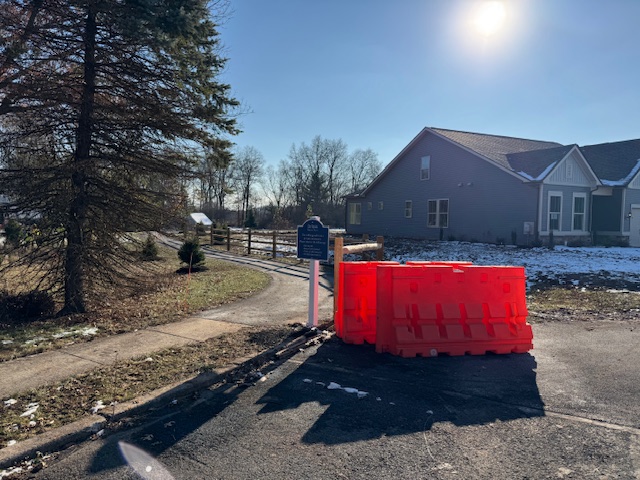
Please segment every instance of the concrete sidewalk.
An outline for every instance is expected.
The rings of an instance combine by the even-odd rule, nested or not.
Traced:
[[[87,343],[72,345],[62,349],[0,363],[0,398],[6,399],[11,395],[49,384],[53,384],[70,377],[118,361],[150,354],[161,349],[203,341],[253,325],[283,324],[295,322],[306,323],[308,313],[308,267],[301,265],[287,265],[271,261],[233,255],[206,249],[207,256],[263,271],[271,276],[272,281],[266,289],[251,297],[190,316],[180,321],[133,332],[96,339]],[[331,277],[322,275],[319,295],[320,319],[328,319],[332,312],[332,296]],[[181,243],[160,236],[159,241],[175,249]]]

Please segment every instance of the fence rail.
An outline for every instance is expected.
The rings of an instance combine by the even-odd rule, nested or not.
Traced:
[[[274,259],[290,257],[295,258],[297,251],[297,230],[266,230],[244,229],[211,229],[208,233],[199,235],[201,245],[220,248],[237,253],[250,255],[255,254],[269,256]],[[377,243],[368,243],[368,236],[364,235],[361,239],[347,238],[331,233],[329,247],[330,251],[334,251],[337,242],[342,250],[339,256],[341,262],[344,255],[367,252],[377,249],[382,237],[378,237]],[[382,249],[378,255],[382,255]]]

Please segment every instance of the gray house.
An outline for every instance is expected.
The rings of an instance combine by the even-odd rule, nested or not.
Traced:
[[[424,128],[389,164],[363,192],[346,198],[346,229],[349,234],[371,234],[414,238],[479,241],[497,243],[533,244],[538,241],[547,242],[552,231],[554,241],[575,244],[610,243],[640,246],[640,140],[583,146],[432,128]]]

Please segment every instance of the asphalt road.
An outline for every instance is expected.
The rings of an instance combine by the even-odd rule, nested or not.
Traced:
[[[383,479],[527,479],[640,479],[640,323],[600,321],[592,322],[543,323],[534,325],[535,350],[528,354],[404,359],[375,353],[372,346],[346,346],[337,339],[300,353],[267,373],[266,380],[248,388],[227,385],[204,392],[199,400],[154,412],[143,427],[89,442],[68,451],[34,477],[42,479],[120,479],[127,478],[224,479]],[[127,450],[132,464],[127,466],[119,449]],[[128,445],[137,446],[157,460],[133,450]],[[135,465],[146,476],[138,477],[131,465]],[[348,388],[328,388],[332,383]],[[172,477],[160,475],[164,468]]]

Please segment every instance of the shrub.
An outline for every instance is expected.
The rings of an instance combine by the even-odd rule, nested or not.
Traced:
[[[5,232],[7,243],[14,247],[19,246],[21,240],[24,234],[24,231],[22,225],[14,219],[10,219],[5,227]]]
[[[181,247],[178,252],[178,256],[181,261],[192,267],[198,266],[204,263],[205,259],[204,252],[200,248],[198,240],[194,238],[185,241]]]
[[[158,248],[154,239],[151,235],[148,235],[146,240],[142,248],[141,252],[141,256],[143,260],[149,260],[149,261],[157,259],[158,255]]]
[[[5,322],[12,323],[25,323],[37,319],[49,317],[53,315],[55,308],[55,304],[49,293],[41,291],[33,291],[14,295],[10,295],[5,291],[0,293],[0,319]]]

